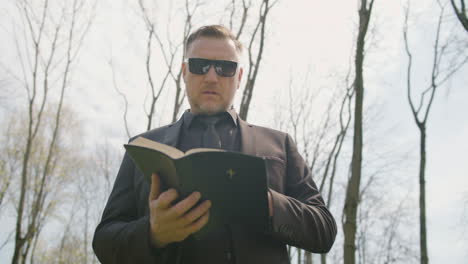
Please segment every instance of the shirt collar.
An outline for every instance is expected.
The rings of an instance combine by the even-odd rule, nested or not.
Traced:
[[[184,112],[183,117],[183,121],[185,129],[187,129],[191,126],[194,119],[198,116],[204,116],[202,115],[198,115],[194,114],[189,110],[191,109],[188,109]],[[228,115],[232,121],[235,126],[237,126],[237,114],[234,108],[232,107],[226,111],[215,114],[218,115]]]

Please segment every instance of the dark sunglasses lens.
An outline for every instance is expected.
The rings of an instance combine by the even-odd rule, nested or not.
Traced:
[[[188,58],[189,66],[189,71],[194,74],[206,74],[209,70],[213,63],[216,73],[220,76],[225,77],[231,77],[235,75],[237,67],[237,62],[220,60],[212,60],[197,58]]]
[[[208,71],[210,67],[210,61],[205,59],[191,58],[190,57],[188,61],[189,63],[189,71],[194,74],[206,74]]]
[[[235,75],[237,67],[237,62],[227,61],[216,61],[215,65],[215,69],[218,75],[225,77],[231,77]]]

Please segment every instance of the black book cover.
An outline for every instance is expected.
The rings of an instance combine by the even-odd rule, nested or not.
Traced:
[[[268,222],[267,176],[264,159],[242,153],[213,149],[193,149],[185,153],[173,147],[140,137],[124,146],[128,153],[150,184],[152,172],[157,173],[169,188],[175,188],[179,193],[181,200],[195,191],[201,192],[201,201],[208,200],[212,202],[209,221],[203,228],[194,235],[195,240],[202,238],[214,229],[222,227],[228,224],[239,224],[256,231],[266,231]]]

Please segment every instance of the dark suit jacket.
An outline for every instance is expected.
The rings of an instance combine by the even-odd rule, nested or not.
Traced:
[[[332,215],[326,207],[307,166],[298,152],[295,144],[288,134],[267,128],[251,125],[239,119],[241,138],[241,149],[243,153],[264,157],[267,161],[268,182],[273,201],[274,214],[269,232],[258,233],[246,232],[241,226],[232,226],[232,240],[236,263],[246,264],[251,263],[289,263],[286,247],[287,244],[318,253],[328,252],[334,241],[337,229]],[[150,187],[127,154],[125,154],[112,191],[103,213],[102,219],[94,234],[93,247],[98,259],[103,263],[160,263],[170,252],[171,246],[163,250],[151,248],[149,241],[149,221],[148,196]],[[140,135],[149,139],[173,146],[177,146],[182,120],[173,124],[149,131]],[[219,263],[215,258],[208,258],[204,263]]]

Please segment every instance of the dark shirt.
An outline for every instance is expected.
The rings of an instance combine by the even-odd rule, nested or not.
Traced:
[[[233,253],[231,227],[227,226],[214,232],[202,240],[196,240],[190,237],[181,243],[182,249],[177,252],[181,255],[181,263],[201,263],[200,261],[208,256],[216,263],[234,263],[234,259],[235,253]],[[183,124],[181,132],[178,142],[178,148],[185,152],[191,149],[204,147],[202,138],[206,127],[202,119],[211,118],[204,115],[195,115],[188,110],[183,115]],[[215,128],[221,140],[221,148],[225,150],[234,151],[240,151],[240,135],[237,120],[237,114],[233,108],[227,111],[216,115],[219,120],[216,124]]]
[[[202,148],[207,146],[203,146],[202,137],[205,130],[205,126],[201,120],[208,117],[204,115],[195,115],[188,110],[183,115],[183,125],[181,133],[179,137],[178,145],[178,149],[184,152],[194,148]],[[225,150],[234,151],[240,151],[240,135],[237,123],[237,114],[233,108],[227,111],[216,115],[219,119],[215,126],[217,132],[221,140],[221,148]]]

